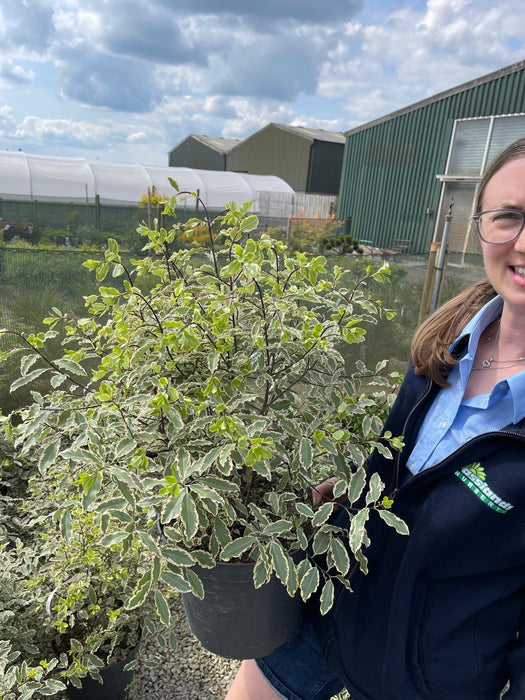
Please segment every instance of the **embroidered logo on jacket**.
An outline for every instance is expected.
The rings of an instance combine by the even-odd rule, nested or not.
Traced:
[[[461,470],[455,471],[455,475],[487,506],[499,513],[506,513],[514,507],[512,504],[504,501],[492,491],[485,481],[486,477],[485,470],[481,467],[480,463],[473,463],[462,468]]]

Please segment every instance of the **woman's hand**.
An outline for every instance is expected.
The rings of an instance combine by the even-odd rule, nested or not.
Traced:
[[[312,489],[312,500],[314,507],[319,506],[325,503],[334,501],[337,503],[343,503],[346,499],[346,493],[334,500],[333,493],[334,484],[340,479],[334,476]]]

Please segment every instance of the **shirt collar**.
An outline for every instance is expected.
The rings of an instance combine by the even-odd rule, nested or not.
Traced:
[[[462,358],[461,362],[466,361],[464,382],[471,370],[471,366],[481,334],[489,324],[501,315],[503,299],[498,295],[485,304],[466,325],[458,337],[450,347],[451,353],[462,339],[468,340],[466,351]],[[525,403],[521,400],[525,393],[525,370],[510,376],[493,387],[492,392],[501,390],[501,385],[505,384],[512,398],[514,415],[513,422],[518,423],[525,415]]]
[[[493,321],[500,316],[503,304],[503,299],[498,295],[483,306],[466,325],[459,336],[455,340],[450,347],[451,353],[455,349],[459,342],[464,338],[468,338],[467,354],[471,360],[474,357],[481,334],[486,327]]]

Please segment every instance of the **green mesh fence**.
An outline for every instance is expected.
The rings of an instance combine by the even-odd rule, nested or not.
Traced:
[[[26,335],[44,330],[43,320],[54,307],[77,316],[86,315],[84,297],[96,292],[97,285],[94,273],[82,266],[82,262],[90,258],[101,259],[104,252],[91,252],[65,249],[50,250],[34,249],[14,249],[0,248],[0,327]],[[5,413],[24,404],[30,397],[29,390],[22,389],[14,394],[9,391],[10,384],[17,377],[20,355],[6,359],[0,366],[0,409]],[[4,353],[21,344],[21,340],[11,333],[0,334],[0,352]],[[133,257],[138,257],[137,252],[122,255],[125,265]],[[111,279],[111,285],[119,287],[120,281]],[[58,352],[58,340],[54,349],[52,343],[49,350]],[[42,382],[42,391],[46,386]]]

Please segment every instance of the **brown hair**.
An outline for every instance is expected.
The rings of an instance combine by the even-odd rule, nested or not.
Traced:
[[[414,335],[411,351],[416,373],[427,376],[441,386],[448,386],[446,378],[451,368],[458,360],[450,354],[449,347],[469,320],[492,298],[498,295],[487,278],[465,290],[441,307],[421,324]],[[488,182],[507,163],[525,157],[525,136],[505,147],[490,163],[477,186],[474,208],[475,213],[482,211],[482,200]]]
[[[463,291],[441,307],[433,314],[424,321],[416,331],[412,343],[411,353],[415,366],[416,374],[426,375],[441,386],[449,386],[446,378],[451,368],[458,361],[449,352],[450,345],[457,337],[468,321],[492,298],[497,294],[487,278]]]

